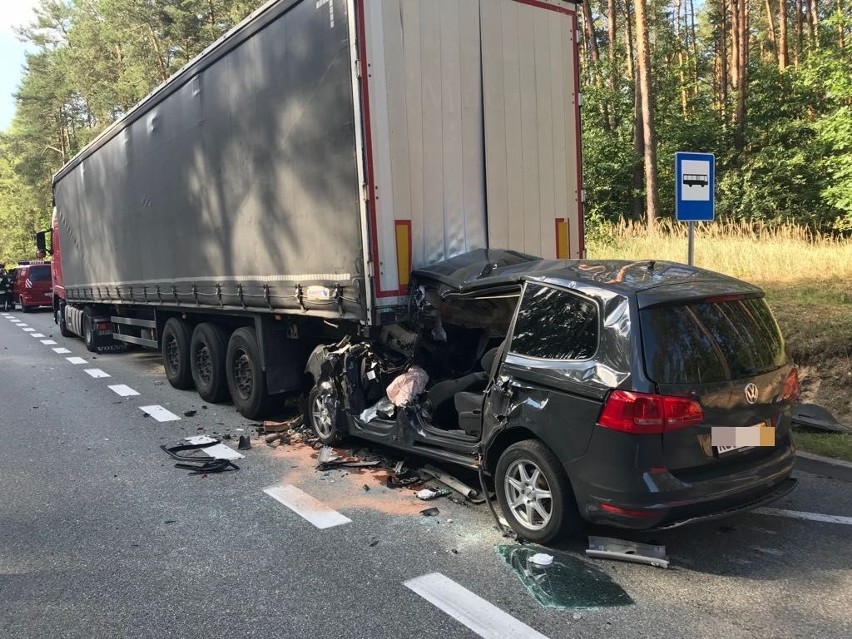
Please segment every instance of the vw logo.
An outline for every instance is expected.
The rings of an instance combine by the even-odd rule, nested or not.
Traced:
[[[757,386],[753,383],[749,383],[745,388],[745,397],[748,403],[752,404],[756,403],[759,393]]]

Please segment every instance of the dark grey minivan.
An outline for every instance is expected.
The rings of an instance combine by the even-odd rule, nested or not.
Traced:
[[[578,261],[544,260],[515,252],[478,250],[415,272],[412,277],[410,321],[368,338],[355,337],[315,350],[306,369],[314,383],[306,405],[306,417],[322,441],[331,445],[347,434],[486,472],[493,477],[501,510],[514,530],[525,539],[545,543],[575,529],[581,520],[633,529],[666,528],[747,510],[785,495],[795,487],[790,419],[798,388],[797,375],[786,354],[784,340],[759,288],[739,280],[705,270],[668,262]],[[388,398],[388,387],[403,374],[414,395],[395,406]],[[764,435],[758,445],[738,436],[759,428]],[[428,385],[417,387],[422,370],[428,374]]]

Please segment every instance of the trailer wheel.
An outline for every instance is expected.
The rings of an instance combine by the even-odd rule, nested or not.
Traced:
[[[92,318],[93,314],[91,306],[87,306],[83,309],[81,321],[84,342],[88,351],[92,352],[96,352],[94,341],[94,333],[92,323]]]
[[[56,310],[54,319],[56,324],[58,324],[61,336],[68,338],[76,336],[68,328],[65,313],[66,305],[64,301],[60,301]]]
[[[262,368],[260,355],[254,328],[248,327],[240,327],[232,333],[227,348],[226,363],[227,383],[234,404],[240,414],[249,419],[258,419],[264,415],[270,400],[266,384],[266,375]]]
[[[162,355],[166,376],[169,382],[174,388],[183,389],[192,388],[193,384],[190,362],[190,332],[185,322],[177,318],[170,318],[165,324],[162,334]]]
[[[225,368],[228,340],[228,334],[225,328],[217,324],[206,322],[196,326],[192,334],[190,349],[190,365],[192,377],[197,391],[203,400],[213,403],[223,402],[228,399],[229,393]]]

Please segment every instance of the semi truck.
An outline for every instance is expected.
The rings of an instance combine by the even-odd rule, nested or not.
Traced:
[[[562,260],[584,256],[576,4],[565,0],[272,0],[255,11],[112,124],[54,175],[52,229],[37,236],[37,245],[52,252],[53,309],[63,337],[82,336],[89,350],[114,351],[131,344],[161,350],[167,379],[176,388],[195,388],[207,402],[232,401],[241,414],[255,420],[286,397],[306,389],[305,366],[314,347],[348,335],[374,336],[407,316],[411,271],[472,250],[498,248]]]

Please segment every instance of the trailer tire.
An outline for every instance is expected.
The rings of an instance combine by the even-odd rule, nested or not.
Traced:
[[[229,334],[226,329],[218,324],[205,322],[197,325],[193,331],[190,344],[190,364],[191,374],[197,391],[201,398],[211,403],[220,403],[228,400],[229,392],[225,367]]]
[[[19,304],[23,313],[29,313],[30,311],[30,306],[29,306],[24,303],[24,299],[22,295],[20,296],[19,297]]]
[[[88,351],[92,352],[96,352],[94,341],[94,334],[92,324],[92,317],[93,315],[91,306],[87,306],[83,309],[81,321],[84,342]]]
[[[262,367],[260,353],[254,328],[248,327],[240,327],[233,332],[228,343],[226,359],[226,374],[228,386],[233,402],[239,413],[248,419],[259,419],[264,415],[270,403],[270,396],[267,390],[266,375]]]
[[[193,381],[190,363],[190,345],[191,335],[185,321],[172,317],[165,324],[162,334],[161,348],[166,377],[170,384],[176,389],[189,389],[193,387]]]
[[[55,323],[59,325],[60,334],[64,337],[68,338],[76,336],[68,328],[65,313],[66,304],[64,301],[60,301],[57,308],[55,318]]]

